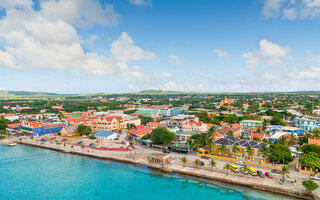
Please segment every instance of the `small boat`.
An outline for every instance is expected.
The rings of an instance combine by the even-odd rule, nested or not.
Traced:
[[[71,151],[69,150],[63,150],[63,152],[68,153]]]
[[[10,142],[9,141],[6,145],[11,147],[16,146],[16,143]]]

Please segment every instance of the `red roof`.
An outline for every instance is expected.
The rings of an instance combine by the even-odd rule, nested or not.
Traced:
[[[256,137],[262,140],[265,136],[265,135],[266,134],[262,133],[253,132],[251,135],[251,139],[255,137]]]
[[[120,116],[107,116],[105,117],[101,117],[100,120],[105,120],[109,122],[113,120],[114,118],[119,121],[124,119]]]
[[[241,125],[237,124],[239,123],[235,123],[230,125],[234,128],[241,128]]]
[[[160,122],[149,122],[145,125],[150,126],[160,126]]]
[[[128,133],[135,135],[143,136],[150,133],[150,132],[154,129],[150,127],[146,127],[143,125],[138,125],[140,126],[136,126],[136,128],[128,130]]]
[[[7,126],[11,128],[22,126],[22,123],[18,123],[14,124],[8,124]]]
[[[67,120],[68,124],[69,123],[73,122],[71,123],[77,123],[89,121],[85,118],[83,117],[79,118],[72,118]]]
[[[185,125],[190,124],[191,125],[195,124],[197,126],[202,126],[202,122],[186,122]]]
[[[218,125],[215,124],[207,123],[206,125],[209,127],[214,127]]]
[[[34,128],[44,126],[44,123],[40,122],[26,122],[22,125],[32,127]]]

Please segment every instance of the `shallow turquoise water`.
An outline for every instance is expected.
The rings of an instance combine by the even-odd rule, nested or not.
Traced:
[[[172,173],[167,174],[154,170],[152,170],[147,167],[96,159],[74,155],[61,153],[49,150],[21,145],[14,147],[8,147],[4,145],[0,145],[0,200],[19,199],[23,200],[48,199],[93,199],[116,200],[128,199],[131,200],[141,199],[164,200],[190,200],[203,199],[226,200],[247,199],[245,200],[286,199],[282,196],[278,197],[271,194],[214,182],[179,175]]]

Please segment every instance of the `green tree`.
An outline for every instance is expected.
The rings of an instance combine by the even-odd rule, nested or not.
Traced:
[[[230,168],[230,164],[228,163],[226,163],[223,168],[223,169],[228,171],[227,172],[226,174],[229,175],[228,172]]]
[[[195,166],[198,166],[196,167],[201,166],[201,161],[199,159],[195,159],[194,162]]]
[[[148,123],[149,122],[153,122],[154,121],[153,118],[146,116],[139,116],[139,120],[140,119],[142,124],[144,125]]]
[[[127,123],[127,127],[128,131],[130,129],[136,128],[136,125],[132,123]]]
[[[227,146],[223,143],[222,143],[219,148],[219,151],[224,153],[225,157],[227,154],[227,150],[228,152]]]
[[[267,146],[263,146],[259,148],[259,151],[260,153],[263,157],[265,160],[267,158],[269,151],[268,147]]]
[[[297,145],[295,144],[298,142],[298,138],[293,134],[291,132],[290,137],[288,143],[289,146]]]
[[[234,156],[233,156],[235,159],[235,155],[238,151],[239,153],[239,149],[240,150],[238,146],[234,144],[233,146],[232,144],[231,150]]]
[[[212,159],[209,161],[209,165],[211,168],[212,171],[214,166],[215,167],[216,167],[216,163],[214,159]]]
[[[312,180],[305,180],[307,181],[303,181],[302,184],[306,189],[308,192],[311,192],[315,190],[320,186],[316,185],[318,184],[316,183]]]
[[[86,135],[90,133],[92,132],[90,131],[92,131],[90,127],[86,126],[87,125],[80,124],[77,129],[78,134],[81,135]]]
[[[186,157],[182,157],[181,160],[181,161],[183,164],[184,166],[187,162],[187,158]]]
[[[167,144],[171,141],[175,139],[175,134],[162,127],[157,128],[153,129],[150,135],[150,137],[151,141],[155,144]]]
[[[274,143],[276,144],[271,144],[269,147],[269,157],[270,161],[274,162],[278,162],[284,164],[288,164],[288,163],[293,161],[293,157],[291,156],[291,152],[289,148],[285,145],[281,144],[277,143],[279,144]]]
[[[228,131],[227,134],[227,136],[234,136],[234,133],[232,131]]]
[[[5,130],[6,126],[6,125],[10,123],[10,120],[2,118],[0,118],[0,130]]]
[[[285,166],[283,166],[280,171],[282,176],[287,176],[289,179],[289,173],[290,173],[287,167]]]
[[[93,134],[88,137],[91,139],[96,139],[96,136]]]
[[[315,152],[312,152],[302,155],[300,159],[299,160],[300,163],[304,166],[310,167],[310,168],[315,169],[317,169],[315,168],[320,169],[320,155]]]
[[[254,150],[251,146],[247,146],[246,148],[246,152],[250,160],[252,158],[254,151]]]

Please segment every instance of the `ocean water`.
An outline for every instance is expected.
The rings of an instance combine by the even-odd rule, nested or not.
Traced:
[[[5,145],[0,145],[0,200],[32,200],[51,199],[55,200],[66,199],[79,199],[94,200],[98,199],[109,200],[136,200],[140,199],[157,200],[192,200],[203,199],[226,200],[240,200],[238,199],[253,200],[288,199],[284,197],[231,185],[189,177],[172,173],[165,173],[155,170],[149,169],[148,167],[115,162],[62,153],[44,149],[21,145],[14,147],[9,147]]]

